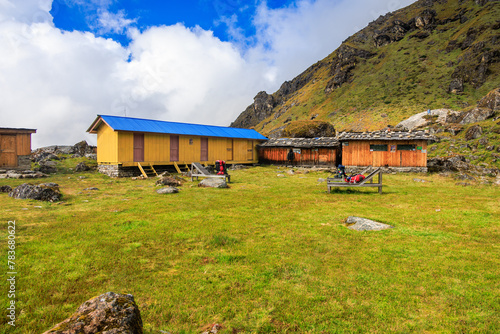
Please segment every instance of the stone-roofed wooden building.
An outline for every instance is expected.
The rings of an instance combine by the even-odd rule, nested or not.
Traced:
[[[350,132],[343,132],[338,135],[338,139],[342,145],[342,164],[347,167],[360,167],[364,166],[383,167],[389,167],[403,170],[420,171],[427,172],[427,146],[430,141],[434,141],[436,138],[427,131],[398,131],[384,130],[386,131],[362,132],[364,133]]]
[[[338,162],[340,151],[340,144],[336,137],[321,137],[317,138],[285,138],[271,139],[263,143],[258,146],[259,158],[259,162],[269,164],[287,164],[287,154],[292,148],[295,154],[294,164],[302,166],[318,166],[322,165],[329,166],[335,166]]]

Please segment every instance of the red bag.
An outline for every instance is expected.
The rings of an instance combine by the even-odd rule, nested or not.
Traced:
[[[365,176],[361,174],[359,174],[355,175],[352,179],[351,177],[351,182],[354,183],[358,183],[364,180],[365,178]]]
[[[357,183],[362,182],[365,178],[365,176],[361,174],[357,174],[357,175],[352,176],[345,179],[345,182],[352,183]]]

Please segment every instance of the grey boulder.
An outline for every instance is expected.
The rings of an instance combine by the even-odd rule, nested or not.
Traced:
[[[394,228],[394,226],[389,225],[364,218],[352,216],[350,216],[346,219],[345,223],[348,228],[352,230],[361,231],[378,231],[387,229]]]

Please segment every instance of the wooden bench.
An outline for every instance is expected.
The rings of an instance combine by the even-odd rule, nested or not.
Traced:
[[[327,185],[328,193],[330,193],[332,187],[378,187],[379,194],[382,194],[382,186],[383,188],[382,179],[382,172],[381,168],[377,168],[369,174],[364,180],[358,183],[352,183],[346,182],[342,179],[331,178],[327,178]],[[378,182],[374,183],[374,179],[375,175],[378,175]]]
[[[230,183],[230,175],[228,174],[222,175],[210,174],[206,168],[204,167],[199,163],[195,162],[191,164],[191,181],[193,181],[195,176],[198,181],[198,177],[213,178],[221,178],[225,179],[226,182]]]

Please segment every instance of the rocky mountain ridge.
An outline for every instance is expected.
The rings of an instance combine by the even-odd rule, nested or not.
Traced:
[[[500,70],[500,18],[499,1],[477,0],[420,0],[407,7],[380,17],[342,43],[340,47],[327,57],[313,65],[292,80],[284,82],[276,93],[258,92],[253,102],[230,126],[252,128],[270,137],[280,137],[291,128],[299,129],[310,121],[330,123],[338,130],[362,131],[379,129],[396,124],[412,115],[428,109],[448,109],[465,111],[475,104],[490,91],[500,86],[499,74]]]

